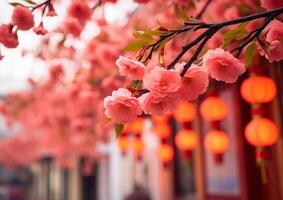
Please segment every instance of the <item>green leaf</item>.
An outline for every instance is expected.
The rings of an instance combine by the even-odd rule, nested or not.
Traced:
[[[247,36],[248,34],[248,33],[245,29],[245,28],[247,24],[248,23],[244,23],[240,24],[237,28],[230,30],[224,34],[224,41],[222,47],[225,48],[226,48],[230,45],[232,41],[237,40],[241,40]]]
[[[130,86],[132,88],[136,90],[138,90],[142,88],[142,81],[138,80],[134,80]]]
[[[150,42],[149,41],[139,40],[137,41],[129,42],[126,46],[125,48],[124,46],[124,50],[129,51],[137,51],[143,47],[144,47],[150,44]]]
[[[254,55],[255,57],[256,51],[256,44],[254,41],[252,44],[251,43],[247,49],[245,57],[245,61],[246,65],[250,65],[252,62]]]
[[[24,1],[30,4],[35,5],[37,4],[33,1],[31,0],[26,0]]]
[[[176,13],[177,17],[178,17],[183,20],[183,21],[188,22],[194,21],[192,18],[187,15],[187,11],[184,7],[180,6],[176,6]]]
[[[154,36],[160,36],[164,34],[166,32],[158,30],[157,28],[152,28],[154,29],[147,30],[146,32],[151,35]]]
[[[8,4],[12,5],[11,6],[15,7],[19,5],[21,6],[25,6],[23,4],[16,2],[12,2]]]
[[[122,133],[124,126],[124,124],[116,123],[118,124],[115,124],[116,137],[120,137],[118,136]]]
[[[151,32],[139,31],[135,31],[134,33],[133,31],[133,36],[137,39],[146,41],[150,41],[150,43],[153,39],[150,33]]]

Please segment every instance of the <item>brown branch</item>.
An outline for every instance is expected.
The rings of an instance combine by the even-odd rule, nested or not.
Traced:
[[[197,19],[201,19],[203,15],[212,1],[213,0],[207,0],[207,1],[199,13],[200,14],[197,14],[195,18]]]
[[[182,50],[177,56],[167,67],[167,69],[171,69],[172,68],[176,65],[186,52],[196,45],[200,42],[202,42],[198,47],[196,51],[188,62],[184,67],[184,69],[181,74],[181,76],[185,76],[184,75],[194,61],[197,60],[199,54],[205,45],[208,40],[218,31],[224,27],[228,26],[242,23],[250,21],[261,18],[266,18],[266,19],[262,25],[258,28],[256,32],[251,38],[255,38],[259,36],[260,34],[269,23],[279,15],[283,12],[283,7],[282,7],[275,9],[264,12],[258,13],[251,15],[235,19],[217,23],[212,24],[208,24],[204,27],[208,29],[204,32],[198,37],[193,41],[185,45],[182,49]],[[253,40],[254,39],[248,39],[241,48],[243,48]]]
[[[45,6],[46,9],[47,5],[49,5],[51,2],[51,0],[47,0],[33,7],[32,10],[33,11],[43,6]]]

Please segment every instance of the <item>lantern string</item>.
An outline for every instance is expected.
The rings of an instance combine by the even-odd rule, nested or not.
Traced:
[[[267,176],[265,162],[263,159],[259,164],[261,175],[262,182],[265,186],[266,185],[268,180],[267,181]]]

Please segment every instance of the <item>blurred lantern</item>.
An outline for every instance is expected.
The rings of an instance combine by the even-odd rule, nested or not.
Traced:
[[[161,139],[165,139],[169,137],[171,133],[171,127],[166,123],[155,123],[153,129],[154,133],[156,133]]]
[[[168,117],[169,119],[168,115],[158,116],[156,115],[152,115],[152,119],[154,123],[167,123],[168,121]]]
[[[123,156],[124,156],[126,155],[129,148],[129,140],[127,136],[123,135],[121,135],[118,139],[118,144],[119,148],[121,151]]]
[[[275,123],[270,120],[266,118],[254,118],[246,127],[245,132],[245,136],[248,142],[252,145],[256,147],[256,160],[261,170],[261,174],[262,180],[264,184],[267,182],[267,177],[265,167],[265,161],[270,159],[271,155],[270,154],[270,149],[267,147],[271,146],[276,143],[279,137],[279,130]]]
[[[245,132],[245,136],[248,142],[252,145],[256,147],[256,160],[261,170],[261,175],[263,183],[267,183],[267,179],[265,167],[265,161],[270,159],[270,150],[268,147],[276,143],[278,139],[279,135],[279,131],[277,126],[270,120],[266,118],[263,118],[264,108],[261,104],[271,102],[276,95],[277,90],[274,82],[271,78],[264,76],[260,76],[255,74],[243,82],[241,86],[241,95],[247,102],[251,104],[252,110],[252,120],[246,127]]]
[[[200,111],[203,118],[211,122],[211,126],[212,130],[208,132],[208,133],[205,137],[205,146],[208,151],[209,152],[213,154],[214,154],[214,160],[216,164],[221,164],[223,161],[223,155],[226,151],[229,145],[229,139],[226,133],[222,131],[221,132],[220,124],[220,120],[223,120],[227,115],[228,110],[226,104],[221,98],[214,96],[213,97],[209,97],[204,100],[201,104]]]
[[[176,136],[175,139],[176,146],[182,151],[184,157],[190,159],[191,157],[192,150],[197,146],[198,142],[198,137],[196,132],[192,130],[189,130],[183,129],[179,131]]]
[[[131,124],[128,124],[128,123],[124,125],[123,131],[122,131],[124,135],[126,135],[130,133],[131,131]]]
[[[192,122],[195,118],[196,114],[196,109],[194,104],[190,102],[184,101],[178,107],[174,114],[174,116],[177,121],[182,123],[182,127],[180,131],[177,134],[175,138],[175,142],[177,146],[182,152],[183,158],[188,159],[192,158],[191,157],[192,151],[196,146],[198,142],[197,134],[192,129]]]
[[[175,119],[179,122],[190,122],[194,120],[195,118],[196,113],[196,109],[194,104],[190,102],[184,101],[178,107],[174,114]]]
[[[212,121],[218,121],[222,120],[226,117],[227,113],[227,108],[226,104],[221,98],[217,97],[208,97],[201,103],[200,110],[202,116],[205,120]]]
[[[144,141],[140,138],[135,138],[135,140],[133,142],[133,150],[137,160],[140,160],[138,161],[142,160],[142,156],[144,152],[145,146]]]
[[[276,86],[274,82],[271,78],[263,76],[254,76],[247,79],[242,83],[241,88],[241,95],[247,102],[252,104],[261,103],[267,103],[273,100],[276,94]]]
[[[205,137],[205,139],[204,143],[207,150],[209,152],[213,154],[214,154],[214,159],[215,163],[219,164],[223,162],[223,154],[225,153],[229,146],[229,139],[226,133],[222,131],[217,130],[213,130],[209,132],[208,133]]]
[[[268,119],[264,118],[254,118],[246,127],[245,132],[245,136],[248,142],[252,145],[256,147],[258,147],[271,146],[277,142],[279,135],[279,130],[275,123]]]
[[[172,161],[174,154],[173,148],[170,145],[166,144],[161,144],[158,150],[158,155],[159,159],[163,162],[162,163],[166,165],[167,164],[171,161]]]
[[[144,119],[139,117],[139,118],[136,119],[131,125],[131,132],[134,134],[141,134],[143,130],[144,126]]]
[[[123,156],[125,156],[126,155],[129,148],[129,140],[128,136],[130,132],[130,124],[125,124],[123,130],[121,134],[118,138],[118,146]]]

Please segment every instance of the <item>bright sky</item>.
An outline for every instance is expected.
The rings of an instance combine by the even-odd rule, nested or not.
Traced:
[[[24,58],[21,54],[21,49],[33,50],[37,48],[40,42],[41,36],[38,36],[31,31],[25,32],[19,32],[19,47],[15,49],[7,49],[1,45],[1,54],[6,57],[0,62],[0,95],[4,95],[10,92],[27,88],[26,81],[27,77],[31,77],[36,80],[40,80],[46,76],[47,72],[47,68],[45,64],[31,55],[26,55]],[[114,6],[109,4],[104,6],[104,14],[107,21],[111,23],[120,22],[124,21],[126,18],[126,13],[129,11],[134,9],[137,5],[130,0],[120,0],[119,3]],[[47,29],[51,30],[59,24],[64,18],[65,14],[66,2],[70,2],[70,0],[63,0],[62,5],[54,8],[60,16],[47,19],[44,22]],[[13,7],[8,4],[9,0],[0,0],[0,23],[8,23],[10,19],[12,13]],[[92,37],[100,31],[94,26],[87,26],[87,27],[82,36],[84,39],[88,39]],[[36,15],[36,19],[40,16]],[[17,0],[13,0],[12,2],[18,1]],[[42,2],[41,0],[36,2]]]

